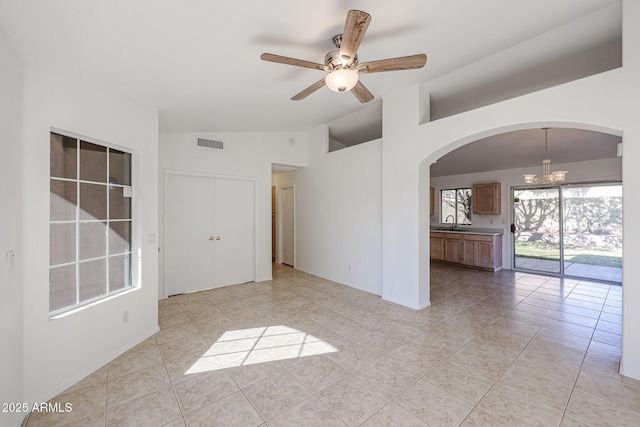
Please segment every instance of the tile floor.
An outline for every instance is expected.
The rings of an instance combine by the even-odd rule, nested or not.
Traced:
[[[73,403],[73,413],[30,416],[28,426],[109,426],[114,425],[181,426],[559,426],[640,426],[640,382],[617,374],[621,340],[621,287],[504,271],[491,273],[436,264],[432,266],[432,306],[418,312],[382,300],[378,297],[279,265],[271,282],[245,284],[173,297],[159,302],[159,332],[52,400]]]

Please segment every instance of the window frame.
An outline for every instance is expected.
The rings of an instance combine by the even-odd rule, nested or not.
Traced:
[[[463,225],[472,225],[472,206],[471,206],[473,194],[472,187],[466,187],[446,188],[440,190],[440,221],[442,224]],[[443,193],[447,191],[455,191],[455,197],[453,211],[455,214],[453,223],[447,223],[444,217],[444,211],[443,206],[445,202],[445,198]],[[459,208],[460,198],[459,193],[463,191],[468,192],[469,196],[469,200],[468,209],[464,210],[464,221],[459,221],[459,214],[462,210]],[[448,196],[447,199],[451,199]]]
[[[97,304],[134,289],[139,288],[138,273],[138,261],[134,254],[139,250],[139,239],[137,235],[137,208],[135,196],[135,174],[137,157],[134,151],[113,144],[61,130],[51,127],[49,134],[49,161],[50,169],[52,163],[51,140],[54,134],[67,138],[74,139],[76,144],[76,165],[75,178],[53,176],[52,171],[49,171],[49,213],[48,217],[49,229],[49,307],[49,315],[50,319],[60,318],[90,306]],[[75,303],[54,309],[51,308],[51,271],[56,268],[75,265]],[[51,224],[75,224],[75,257],[73,261],[52,264],[51,251],[52,243]],[[105,148],[106,164],[106,171],[105,182],[93,181],[81,178],[81,147],[83,142]],[[81,299],[80,264],[105,259],[105,283],[104,292],[95,296]],[[51,211],[53,194],[51,188],[53,182],[61,182],[74,183],[76,188],[74,209],[75,209],[74,219],[53,219]],[[105,187],[105,205],[106,215],[105,219],[90,218],[83,218],[81,214],[80,188],[84,184],[100,185]],[[105,230],[105,254],[96,257],[82,258],[80,254],[80,229],[82,224],[98,224],[104,222]],[[110,179],[110,166],[111,158],[110,154],[112,150],[128,155],[128,177],[129,185],[117,183]],[[111,252],[111,244],[108,233],[114,232],[109,225],[113,223],[128,223],[128,250]],[[129,218],[112,217],[110,210],[110,193],[114,189],[122,189],[123,198],[129,198]],[[111,285],[109,268],[110,260],[123,256],[124,268],[117,273],[124,276],[124,286],[113,290],[109,289]]]

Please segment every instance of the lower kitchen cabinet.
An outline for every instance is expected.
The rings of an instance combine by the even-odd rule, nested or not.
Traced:
[[[467,266],[477,267],[496,271],[502,268],[502,234],[477,234],[454,232],[431,232],[430,239],[431,259],[436,260],[449,262]]]

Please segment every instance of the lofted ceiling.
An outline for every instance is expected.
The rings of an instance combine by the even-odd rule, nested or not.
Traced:
[[[535,70],[535,76],[544,75],[540,67],[577,52],[606,45],[620,36],[620,3],[616,0],[405,0],[400,3],[383,0],[256,0],[234,1],[195,0],[121,0],[99,1],[73,0],[0,0],[0,29],[27,65],[58,74],[158,107],[160,132],[251,131],[306,130],[361,110],[363,106],[349,93],[338,94],[323,88],[302,101],[291,101],[290,97],[323,77],[321,71],[260,61],[260,54],[266,52],[322,63],[326,53],[333,48],[331,37],[342,32],[348,9],[363,9],[373,17],[359,52],[360,62],[423,53],[429,57],[424,69],[364,75],[361,80],[379,100],[405,86],[425,84],[439,104],[431,110],[441,116],[488,103],[497,92],[496,82],[510,82],[516,95],[523,86],[553,84],[554,75],[543,84],[522,70]],[[617,10],[561,36],[560,42],[542,38],[543,34],[612,7]],[[527,50],[513,48],[533,39]],[[598,64],[587,60],[581,70]]]

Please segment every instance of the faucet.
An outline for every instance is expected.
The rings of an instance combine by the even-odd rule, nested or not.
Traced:
[[[452,219],[452,225],[451,230],[456,230],[457,226],[455,223],[455,217],[452,215],[448,215],[445,219],[445,223],[447,223],[450,216]]]

